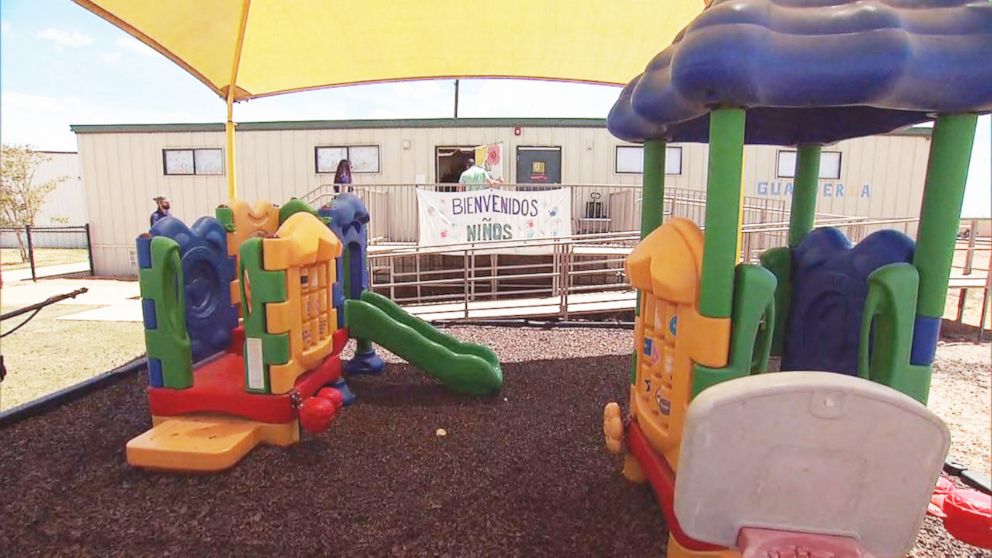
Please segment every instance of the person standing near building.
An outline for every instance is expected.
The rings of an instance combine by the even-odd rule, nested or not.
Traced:
[[[156,210],[150,216],[150,226],[154,226],[156,222],[165,217],[169,216],[171,207],[170,200],[164,196],[157,196],[152,199],[156,202],[157,206]]]
[[[334,192],[339,193],[343,191],[351,192],[353,191],[352,182],[352,171],[350,161],[347,159],[343,159],[339,161],[334,178]],[[347,185],[346,190],[341,185]]]
[[[464,191],[473,191],[483,189],[483,185],[491,185],[497,183],[490,178],[487,171],[476,164],[475,159],[471,158],[466,161],[466,170],[460,176],[459,183],[463,185]]]

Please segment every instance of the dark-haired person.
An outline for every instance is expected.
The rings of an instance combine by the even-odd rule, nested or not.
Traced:
[[[337,166],[334,178],[334,192],[339,193],[343,191],[351,192],[353,191],[352,182],[352,170],[350,161],[347,159],[341,159]],[[346,189],[342,188],[342,185],[347,185]]]
[[[153,200],[157,205],[156,211],[153,212],[150,216],[150,226],[154,226],[156,222],[170,215],[170,210],[171,206],[170,201],[166,196],[156,196]]]

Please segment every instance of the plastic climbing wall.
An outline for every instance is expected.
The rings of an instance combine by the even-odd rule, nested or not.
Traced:
[[[337,330],[337,312],[331,303],[333,284],[336,280],[336,259],[341,255],[342,243],[320,219],[307,212],[299,212],[288,217],[271,238],[254,238],[244,241],[240,251],[240,272],[245,330],[245,352],[246,386],[248,391],[274,394],[290,392],[298,377],[316,366],[333,351],[334,334]]]

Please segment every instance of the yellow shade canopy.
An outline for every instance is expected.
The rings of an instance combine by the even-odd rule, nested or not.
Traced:
[[[173,60],[225,99],[230,85],[234,82],[233,101],[294,91],[349,84],[449,77],[500,77],[545,79],[623,85],[642,71],[646,62],[669,44],[677,33],[705,7],[702,0],[409,0],[76,0],[80,5],[106,19]]]

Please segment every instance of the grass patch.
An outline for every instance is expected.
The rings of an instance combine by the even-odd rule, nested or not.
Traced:
[[[59,389],[75,384],[125,363],[143,354],[145,350],[142,324],[131,322],[58,321],[58,317],[91,309],[99,306],[57,304],[44,309],[27,325],[2,340],[2,349],[9,375],[0,385],[0,410],[5,410],[30,401]],[[2,331],[6,333],[19,324],[25,316],[4,321]],[[14,307],[4,307],[2,311],[10,311]]]
[[[88,253],[86,249],[39,248],[38,248],[34,250],[36,267],[59,265],[84,262],[88,262]],[[2,248],[0,252],[0,264],[7,270],[30,268],[30,263],[27,259],[22,260],[18,248]]]

